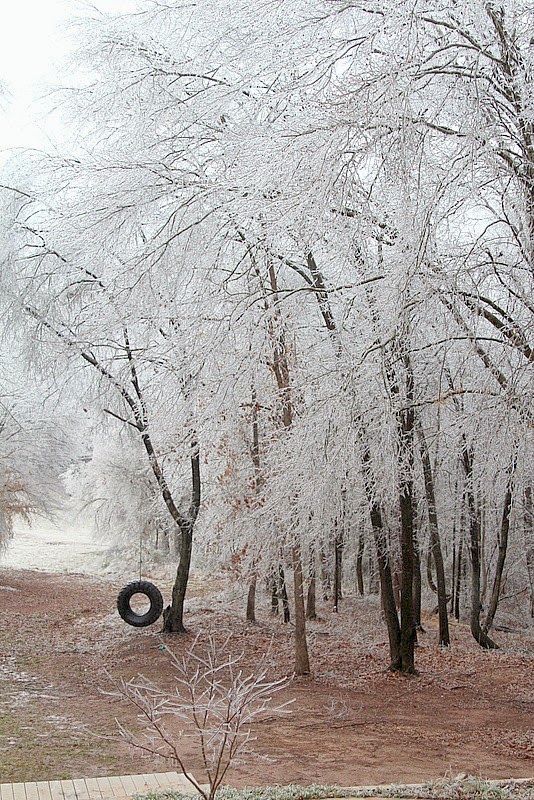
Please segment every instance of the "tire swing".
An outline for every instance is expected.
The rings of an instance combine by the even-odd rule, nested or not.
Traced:
[[[163,599],[160,590],[153,584],[147,581],[142,580],[138,580],[129,583],[121,590],[117,598],[117,610],[122,619],[128,624],[134,627],[146,627],[156,622],[159,618],[163,609]],[[130,602],[132,597],[137,594],[142,594],[146,596],[150,602],[150,606],[147,612],[143,614],[137,614],[131,607]]]
[[[126,623],[134,627],[146,627],[156,622],[161,615],[163,608],[163,598],[159,589],[152,583],[148,581],[142,580],[142,535],[141,533],[139,544],[139,580],[133,581],[127,584],[119,593],[117,599],[117,609],[120,616]],[[131,600],[133,595],[141,594],[147,597],[150,603],[149,610],[142,614],[138,614],[131,608]]]

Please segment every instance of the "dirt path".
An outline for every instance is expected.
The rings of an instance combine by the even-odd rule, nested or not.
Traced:
[[[426,619],[427,630],[417,654],[420,677],[406,678],[385,672],[386,649],[375,603],[348,598],[339,615],[326,614],[314,625],[310,637],[313,679],[293,682],[285,695],[296,698],[291,716],[268,720],[256,726],[258,759],[234,768],[227,781],[235,786],[293,782],[350,785],[389,782],[415,782],[461,772],[491,777],[528,777],[534,773],[534,641],[523,637],[498,634],[504,649],[489,654],[477,648],[462,625],[454,627],[452,650],[440,652],[435,645],[434,619]],[[163,766],[131,754],[116,733],[115,718],[135,726],[135,719],[129,707],[101,692],[111,687],[110,677],[129,677],[140,672],[164,684],[173,678],[157,627],[138,631],[123,624],[113,608],[119,585],[83,577],[4,569],[0,571],[0,599],[3,611],[0,638],[0,782],[37,780],[160,770]],[[231,631],[234,650],[244,650],[246,667],[251,670],[274,636],[271,655],[273,677],[292,671],[291,629],[265,615],[255,627],[242,622],[241,609],[232,610],[219,599],[208,597],[198,581],[191,593],[196,610],[188,615],[191,633],[184,637],[165,637],[165,641],[176,653],[189,647],[196,634],[212,632],[222,641]],[[201,773],[200,760],[184,743],[186,759],[194,773]]]

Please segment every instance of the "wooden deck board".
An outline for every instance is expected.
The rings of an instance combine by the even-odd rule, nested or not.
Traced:
[[[140,775],[131,775],[132,780],[135,786],[135,793],[145,793],[149,791],[151,787],[147,784],[143,775],[139,774]]]
[[[24,783],[18,783],[20,782],[12,784],[14,800],[26,800],[25,786]]]
[[[113,798],[121,798],[128,797],[121,780],[119,776],[111,776],[108,778],[110,785],[111,789],[113,793]]]
[[[49,781],[49,785],[51,796],[51,800],[65,800],[64,797],[63,791],[60,780]]]
[[[182,773],[174,772],[167,773],[167,778],[169,781],[169,788],[176,790],[180,790],[185,788],[192,789],[192,785]]]
[[[62,780],[61,785],[63,793],[65,800],[77,800],[77,795],[75,789],[74,784],[72,780]],[[31,800],[28,797],[27,800]]]
[[[39,781],[35,783],[38,791],[39,800],[52,800],[49,783],[46,781]]]
[[[73,784],[76,794],[77,800],[90,800],[90,795],[86,785],[85,779],[81,778],[82,779],[74,779]]]
[[[130,776],[125,775],[123,776],[118,776],[118,780],[119,780],[123,788],[123,794],[128,797],[131,797],[136,792],[135,785]]]
[[[12,784],[0,784],[0,800],[13,800],[14,795],[13,794],[13,789]]]
[[[164,790],[173,788],[172,776],[176,775],[176,773],[160,772],[162,773],[153,773],[158,781],[160,788]]]
[[[27,800],[39,800],[39,795],[37,786],[36,782],[26,782],[25,785],[25,791]]]
[[[102,800],[101,791],[96,778],[86,778],[85,783],[88,794],[91,800]]]
[[[100,777],[96,779],[100,790],[101,794],[103,800],[113,800],[114,796],[114,791],[111,785],[110,781],[108,777]]]
[[[149,774],[143,774],[142,777],[145,782],[147,786],[147,791],[156,790],[162,787],[161,786],[157,777],[153,772]]]
[[[4,783],[0,784],[0,800],[131,800],[133,795],[168,789],[196,795],[194,788],[182,773],[173,771],[132,775],[113,776],[32,782]]]

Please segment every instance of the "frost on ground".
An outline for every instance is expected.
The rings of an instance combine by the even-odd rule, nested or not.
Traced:
[[[232,786],[325,783],[349,786],[382,783],[416,783],[462,772],[496,778],[525,777],[533,773],[534,643],[529,635],[499,632],[502,649],[493,653],[480,650],[464,624],[452,625],[453,643],[449,651],[437,648],[436,617],[426,613],[418,651],[419,677],[409,678],[387,672],[387,645],[376,599],[346,597],[337,615],[319,602],[319,619],[309,626],[313,677],[293,681],[283,699],[297,698],[287,718],[267,718],[255,726],[257,759],[235,766],[227,779]],[[269,678],[275,679],[291,672],[293,664],[292,627],[269,615],[269,597],[258,596],[258,624],[250,625],[244,619],[245,588],[234,583],[229,594],[196,578],[191,586],[186,617],[188,635],[161,635],[159,623],[143,631],[126,626],[115,611],[115,599],[123,578],[100,580],[88,575],[66,575],[0,567],[0,584],[16,591],[0,589],[4,625],[0,642],[0,762],[9,781],[162,771],[173,767],[135,756],[118,737],[115,719],[129,727],[136,726],[135,713],[101,691],[113,689],[110,679],[127,679],[141,673],[158,684],[172,687],[172,673],[162,643],[179,655],[189,648],[196,635],[224,640],[232,633],[232,652],[244,654],[243,668],[247,674],[254,670],[260,658],[269,651]],[[202,765],[184,737],[184,758],[195,776],[202,777]],[[161,585],[167,599],[171,583]]]
[[[45,520],[37,520],[30,526],[20,521],[16,526],[14,535],[4,552],[0,553],[0,567],[37,570],[48,572],[58,572],[92,574],[100,574],[107,549],[105,545],[95,540],[91,526],[85,522],[61,523],[56,524]]]

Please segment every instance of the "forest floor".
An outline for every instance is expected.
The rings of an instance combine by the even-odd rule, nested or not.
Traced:
[[[441,651],[436,644],[436,617],[426,614],[417,654],[418,677],[404,677],[387,671],[387,646],[375,598],[345,598],[338,615],[319,607],[320,618],[310,626],[311,678],[295,680],[283,692],[283,699],[295,698],[289,715],[268,718],[254,725],[256,758],[232,769],[226,782],[234,787],[289,783],[351,786],[394,782],[413,783],[466,773],[488,778],[527,777],[534,775],[534,638],[526,634],[496,633],[502,649],[488,653],[477,647],[464,625],[452,624],[452,648]],[[160,771],[169,767],[131,753],[118,734],[116,720],[135,728],[135,713],[127,704],[102,692],[113,688],[113,680],[141,674],[168,687],[172,682],[172,667],[162,642],[179,655],[187,650],[198,634],[203,639],[211,634],[222,644],[231,633],[229,650],[243,654],[243,670],[252,672],[269,647],[269,673],[273,678],[292,673],[292,626],[268,615],[266,598],[259,597],[259,622],[254,626],[243,621],[243,608],[210,581],[210,589],[194,578],[189,592],[188,635],[161,636],[159,623],[145,630],[126,626],[114,611],[119,582],[95,580],[91,577],[2,568],[0,572],[1,631],[0,636],[0,783]],[[202,765],[189,740],[181,740],[184,761],[196,776],[202,777]]]

